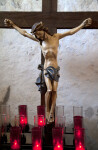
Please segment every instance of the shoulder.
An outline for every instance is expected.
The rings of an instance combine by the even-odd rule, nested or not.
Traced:
[[[55,38],[59,38],[59,34],[58,33],[54,33],[53,36]]]

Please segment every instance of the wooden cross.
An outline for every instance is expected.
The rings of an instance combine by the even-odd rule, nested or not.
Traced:
[[[21,28],[26,28],[31,29],[31,28],[34,23],[42,21],[45,25],[46,26],[48,27],[50,32],[52,33],[56,33],[57,31],[57,29],[69,29],[73,28],[77,26],[84,20],[89,17],[92,18],[93,22],[91,26],[86,28],[87,29],[98,29],[98,12],[57,12],[57,0],[42,0],[42,12],[4,12],[0,12],[0,28],[8,28],[4,26],[4,19],[6,18],[10,19]],[[44,102],[44,94],[42,94],[41,97],[41,103],[43,106]],[[44,63],[44,59],[42,55],[41,56],[41,61],[42,65]]]

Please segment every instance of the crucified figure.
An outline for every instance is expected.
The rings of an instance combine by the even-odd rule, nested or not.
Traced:
[[[57,60],[58,48],[59,44],[59,40],[67,36],[72,35],[77,32],[81,29],[85,27],[90,26],[92,22],[92,20],[93,19],[89,18],[85,20],[80,24],[80,25],[64,33],[56,33],[52,35],[49,33],[48,28],[44,27],[43,23],[42,22],[36,23],[32,26],[31,33],[32,34],[27,33],[25,30],[20,28],[11,21],[12,20],[6,19],[4,20],[5,26],[12,27],[18,31],[18,32],[24,36],[29,38],[34,41],[39,42],[40,45],[42,50],[43,55],[45,59],[43,71],[44,71],[44,77],[47,88],[47,91],[45,95],[45,99],[46,113],[46,118],[48,123],[53,122],[54,120],[54,111],[56,103],[57,94],[57,90],[59,77],[59,68]],[[49,106],[50,96],[52,101],[51,108]]]

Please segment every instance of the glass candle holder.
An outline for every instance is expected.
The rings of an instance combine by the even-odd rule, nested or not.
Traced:
[[[14,126],[20,127],[19,126],[19,116],[17,114],[14,118]]]
[[[73,110],[73,114],[74,124],[74,128],[82,128],[83,126],[83,107],[75,107],[74,105]]]
[[[40,116],[38,115],[43,115],[44,117],[44,126],[46,124],[45,117],[45,106],[40,106],[42,105],[38,106],[37,107],[37,115]]]
[[[2,116],[6,116],[2,118],[5,118],[6,122],[6,125],[9,125],[10,123],[10,106],[8,105],[0,105],[1,115]]]
[[[20,127],[19,127],[13,126],[15,127],[11,127],[10,132],[10,140],[11,150],[20,150],[21,140],[21,131]]]
[[[82,123],[83,125],[83,117],[81,116],[74,116],[74,128],[76,129],[84,127],[83,126]]]
[[[33,128],[32,129],[32,150],[42,150],[42,141],[41,128],[39,127],[35,127]]]
[[[73,106],[73,116],[83,116],[83,107],[81,106],[79,107]]]
[[[27,105],[19,105],[19,119],[20,117],[19,121],[20,119],[19,123],[20,121],[20,126],[22,126],[27,125],[28,121],[27,114]]]
[[[63,105],[59,105],[55,107],[55,118],[58,116],[64,116],[64,106]]]
[[[57,116],[55,119],[55,127],[58,127],[65,128],[65,116]]]
[[[7,128],[7,115],[6,114],[2,114],[1,117],[1,125],[2,123],[1,127],[2,133],[5,133]]]
[[[1,125],[0,127],[0,148],[1,146]]]
[[[53,150],[63,150],[63,131],[61,127],[56,127],[52,129],[53,145]]]
[[[35,116],[34,117],[34,127],[43,127],[44,125],[44,116],[42,115],[37,115]]]
[[[78,150],[85,150],[85,129],[83,128],[79,128],[81,129],[76,129],[74,130],[75,144],[75,149]]]

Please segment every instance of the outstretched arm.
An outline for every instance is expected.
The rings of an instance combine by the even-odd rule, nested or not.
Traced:
[[[61,39],[66,36],[71,35],[72,35],[77,32],[81,29],[85,27],[90,26],[92,22],[92,20],[93,19],[89,18],[85,20],[79,25],[79,26],[72,29],[64,33],[59,34],[61,33],[59,33],[57,34],[59,38],[60,39]]]
[[[5,19],[4,22],[5,26],[12,27],[18,31],[18,32],[24,36],[29,38],[33,40],[38,42],[38,40],[32,35],[28,33],[24,30],[15,25],[11,20],[7,19]]]

